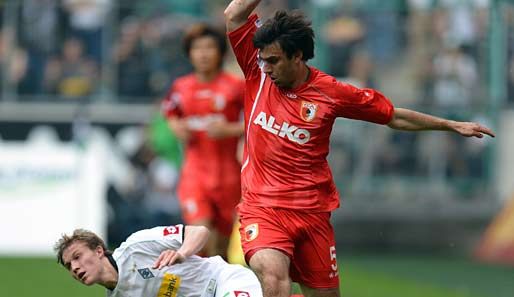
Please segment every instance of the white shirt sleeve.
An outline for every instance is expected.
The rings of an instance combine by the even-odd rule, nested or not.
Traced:
[[[138,243],[147,242],[158,242],[166,248],[171,249],[178,249],[182,245],[184,238],[184,224],[177,224],[177,225],[154,227],[154,228],[138,231],[129,236],[126,241],[122,244],[121,248]]]

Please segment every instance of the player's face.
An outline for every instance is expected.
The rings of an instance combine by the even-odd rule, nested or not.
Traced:
[[[286,54],[282,49],[279,43],[275,42],[265,47],[259,51],[259,57],[263,65],[263,70],[278,87],[285,88],[291,88],[294,84],[297,78],[297,72],[299,68],[299,58],[294,56],[289,59]]]
[[[102,247],[98,247],[94,250],[91,250],[84,242],[76,241],[64,250],[62,258],[63,258],[63,262],[75,279],[86,285],[91,285],[100,282],[100,275],[102,264],[101,260],[104,254]]]
[[[209,72],[216,71],[220,66],[222,57],[218,47],[218,45],[214,37],[210,36],[203,36],[193,40],[191,46],[189,54],[191,63],[196,72],[204,73]]]

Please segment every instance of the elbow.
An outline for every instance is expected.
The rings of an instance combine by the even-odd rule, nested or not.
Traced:
[[[234,22],[236,18],[236,15],[234,11],[229,7],[227,7],[224,11],[224,16],[226,21],[229,22]]]
[[[201,237],[209,238],[211,232],[210,231],[206,226],[197,226],[198,228],[198,232],[203,236]]]

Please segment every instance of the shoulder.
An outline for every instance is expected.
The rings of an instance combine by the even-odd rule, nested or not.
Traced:
[[[336,94],[340,88],[346,87],[334,77],[316,68],[311,67],[312,75],[315,76],[310,85],[322,93],[332,96]]]
[[[236,75],[231,73],[225,72],[224,71],[221,75],[219,82],[224,85],[229,86],[233,88],[238,88],[242,85],[244,85],[244,80]]]
[[[180,87],[188,87],[195,83],[196,79],[195,75],[193,73],[178,77],[173,83],[173,85],[175,88]]]

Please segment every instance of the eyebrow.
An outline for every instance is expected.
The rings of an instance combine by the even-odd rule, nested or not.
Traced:
[[[269,61],[274,59],[278,59],[281,57],[278,55],[271,55],[265,58],[261,56],[259,58],[264,61]]]
[[[71,266],[71,261],[67,262],[63,262],[64,265],[69,271]],[[74,252],[71,254],[71,258],[72,260],[75,256],[77,252],[76,251],[72,251]]]

